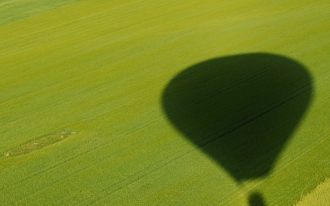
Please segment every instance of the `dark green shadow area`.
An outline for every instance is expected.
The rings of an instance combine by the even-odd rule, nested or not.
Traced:
[[[237,182],[263,177],[270,173],[276,162],[277,158],[302,118],[313,96],[312,79],[306,68],[296,61],[284,56],[266,53],[252,53],[239,55],[216,58],[199,63],[186,69],[174,77],[168,84],[164,91],[162,98],[163,110],[170,121],[183,135],[204,152],[219,163]],[[250,200],[255,205],[263,199],[257,195]]]
[[[254,193],[250,195],[249,200],[249,205],[252,206],[264,206],[266,205],[261,195],[257,193]]]

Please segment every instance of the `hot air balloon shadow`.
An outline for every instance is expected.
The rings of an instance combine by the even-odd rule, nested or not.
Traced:
[[[266,53],[251,53],[215,58],[194,65],[182,71],[170,81],[163,92],[162,101],[163,110],[169,120],[183,135],[204,152],[219,163],[237,182],[264,177],[272,171],[279,155],[305,113],[312,98],[312,79],[306,68],[296,61],[284,56]],[[261,194],[253,194],[250,198],[250,205],[265,205]]]

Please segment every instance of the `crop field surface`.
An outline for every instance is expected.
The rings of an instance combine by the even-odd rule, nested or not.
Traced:
[[[324,205],[328,205],[330,201],[329,195],[330,191],[330,180],[328,177],[324,182],[320,183],[311,193],[309,193],[301,198],[298,203],[294,205],[297,206],[307,206],[307,205],[311,206]]]
[[[173,1],[129,0],[118,1],[92,0],[46,0],[1,0],[0,6],[0,205],[251,205],[293,205],[330,176],[330,65],[330,0],[263,1],[259,0],[236,1],[192,0]]]

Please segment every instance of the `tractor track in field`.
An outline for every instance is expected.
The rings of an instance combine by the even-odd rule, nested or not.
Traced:
[[[18,180],[17,182],[13,182],[9,183],[11,185],[5,185],[2,190],[0,188],[0,192],[5,192],[3,191],[10,189],[8,188],[13,188],[21,184],[48,172],[53,171],[59,167],[65,164],[68,164],[73,161],[80,157],[87,155],[88,155],[93,152],[102,148],[104,148],[115,142],[120,140],[119,137],[125,137],[132,132],[128,130],[120,134],[115,135],[116,139],[105,144],[101,143],[98,145],[84,152],[69,157],[54,165],[51,165],[47,167],[44,167],[43,169],[29,175],[25,176],[25,178],[23,179]],[[97,164],[95,163],[100,163],[110,159],[114,157],[110,156],[108,158],[102,159],[91,165],[84,167],[83,168],[76,171],[75,171],[69,175],[62,178],[61,178],[52,184],[50,184],[46,187],[41,189],[41,190],[34,191],[30,194],[20,199],[15,200],[15,202],[10,203],[12,204],[21,201],[31,196],[39,191],[41,191],[51,186],[59,183],[70,177],[75,175],[95,166]],[[159,119],[163,117],[160,116],[156,118],[155,117],[154,121],[147,122],[147,124],[142,125],[134,131],[136,132],[158,122]],[[135,145],[128,148],[123,149],[119,152],[122,153],[126,151],[128,151],[131,147],[135,147],[138,145]],[[144,141],[139,143],[139,144],[143,144],[144,142],[150,140],[148,139],[144,139]],[[114,155],[118,157],[118,154]]]
[[[105,193],[101,197],[94,201],[89,203],[89,204],[93,204],[99,201],[107,196],[107,195],[115,193],[124,188],[155,172],[168,165],[174,162],[183,157],[188,155],[193,152],[217,140],[217,139],[227,135],[231,133],[249,123],[253,121],[270,112],[276,108],[284,104],[292,99],[297,97],[308,90],[308,85],[306,85],[305,89],[304,89],[296,94],[291,95],[285,102],[281,102],[281,104],[276,105],[269,108],[266,111],[262,112],[253,118],[248,120],[246,120],[234,127],[223,133],[219,136],[218,133],[213,135],[212,134],[213,138],[211,137],[208,141],[201,143],[200,141],[197,145],[199,146],[197,148],[186,150],[188,151],[183,152],[178,155],[176,154],[166,158],[162,163],[157,164],[157,166],[151,166],[144,170],[142,170],[136,173],[132,176],[127,179],[131,179],[131,181],[127,180],[123,180],[123,181],[116,184],[115,183],[116,187],[118,184],[118,189],[115,190],[109,193],[108,190],[114,186],[112,185],[102,190],[100,193]],[[147,170],[150,170],[146,172],[143,172]],[[121,183],[125,183],[124,185]]]

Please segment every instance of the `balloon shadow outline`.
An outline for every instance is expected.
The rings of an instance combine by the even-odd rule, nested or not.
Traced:
[[[266,53],[251,53],[215,58],[199,63],[184,70],[175,76],[167,85],[162,96],[162,104],[164,112],[171,123],[189,140],[216,161],[238,182],[263,177],[269,174],[274,167],[278,157],[306,112],[313,95],[312,78],[307,69],[297,61],[281,55]]]

